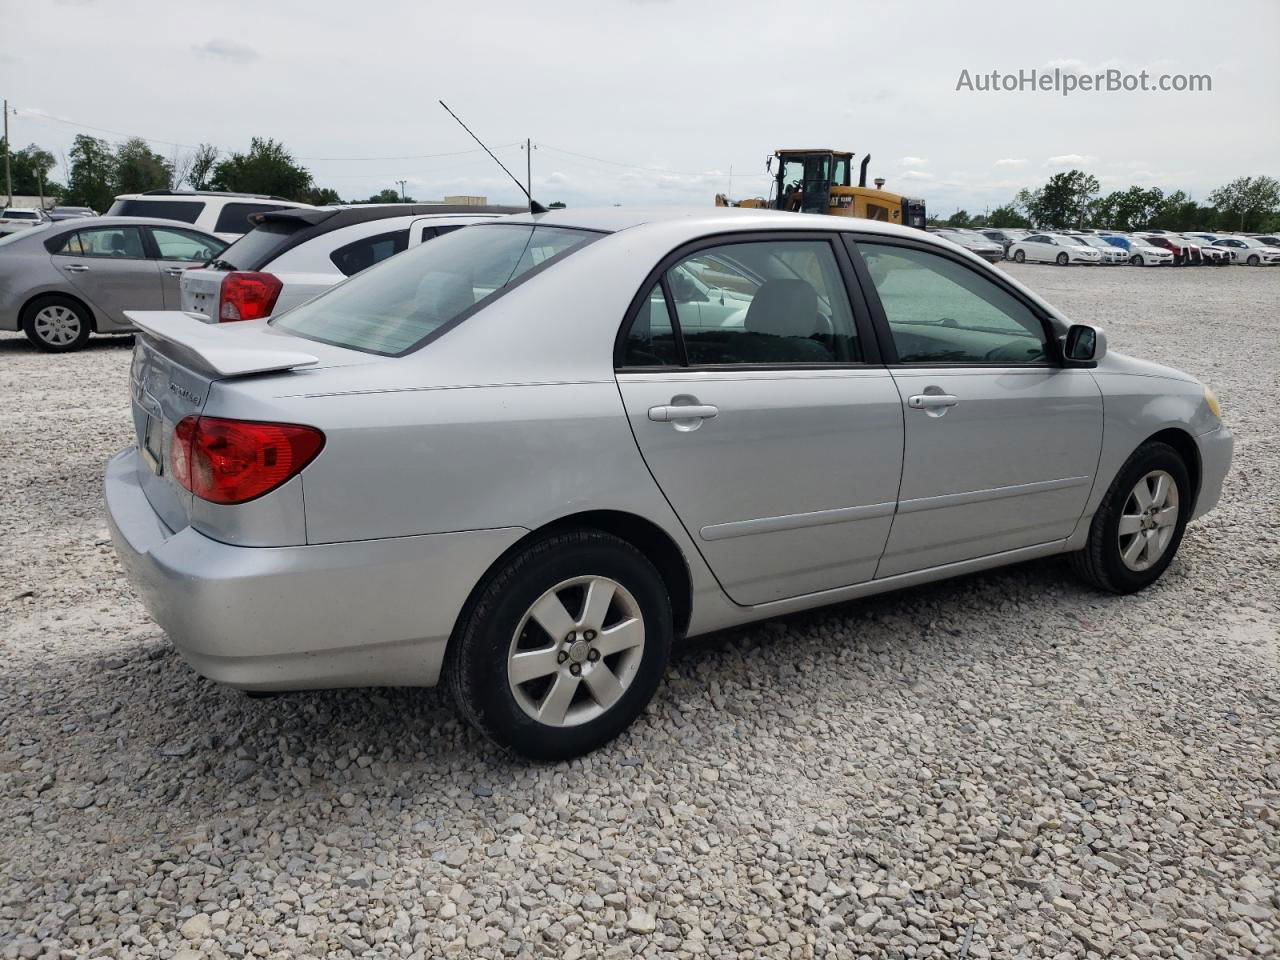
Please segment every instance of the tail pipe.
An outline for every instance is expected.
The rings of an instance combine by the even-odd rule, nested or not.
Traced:
[[[860,166],[859,187],[866,187],[867,175],[867,170],[871,157],[869,154],[864,156]]]

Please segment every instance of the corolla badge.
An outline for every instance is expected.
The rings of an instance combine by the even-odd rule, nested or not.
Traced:
[[[169,390],[176,395],[194,405],[198,405],[200,401],[198,395],[170,380],[168,384]]]

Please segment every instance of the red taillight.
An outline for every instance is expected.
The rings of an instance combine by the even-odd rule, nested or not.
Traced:
[[[264,495],[294,477],[313,460],[323,447],[325,440],[323,432],[308,426],[231,420],[193,415],[185,418],[176,426],[170,452],[170,468],[175,481],[202,499],[219,504],[240,504]]]
[[[226,274],[221,282],[218,313],[218,322],[230,322],[259,319],[271,315],[282,288],[282,282],[271,273],[238,271]]]

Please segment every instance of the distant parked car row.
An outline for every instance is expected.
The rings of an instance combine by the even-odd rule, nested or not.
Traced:
[[[133,329],[124,310],[186,310],[214,323],[267,317],[304,301],[373,264],[453,230],[523,208],[396,204],[341,207],[271,206],[246,214],[245,231],[230,236],[191,225],[190,219],[218,227],[231,209],[248,205],[241,197],[193,193],[180,199],[170,193],[159,210],[184,214],[181,220],[136,215],[150,199],[122,198],[115,203],[132,214],[44,221],[0,239],[0,330],[23,331],[35,346],[50,353],[80,349],[93,333],[127,333]]]
[[[1180,234],[1162,230],[1131,232],[1100,230],[1039,232],[1018,228],[991,228],[980,230],[953,228],[929,228],[934,232],[992,261],[1005,258],[1021,262],[1042,262],[1063,265],[1075,264],[1152,266],[1221,265],[1235,264],[1257,266],[1280,264],[1280,237],[1268,236],[1225,235],[1199,232]],[[990,245],[999,245],[1003,253],[998,257]]]

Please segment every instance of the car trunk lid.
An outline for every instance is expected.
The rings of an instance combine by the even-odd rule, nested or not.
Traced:
[[[171,530],[187,527],[192,514],[192,494],[173,479],[169,466],[174,429],[183,418],[203,412],[215,383],[229,379],[270,374],[289,376],[291,371],[369,362],[367,355],[277,332],[264,322],[211,325],[194,316],[177,311],[126,311],[126,315],[139,331],[131,368],[130,389],[135,438],[140,455],[139,482],[153,508]]]

